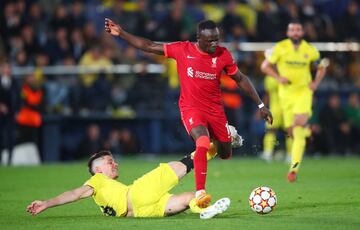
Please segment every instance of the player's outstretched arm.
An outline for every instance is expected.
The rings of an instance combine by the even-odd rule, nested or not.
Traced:
[[[131,34],[127,32],[119,25],[113,22],[111,19],[105,18],[105,31],[109,33],[114,36],[119,37],[126,41],[131,45],[146,52],[152,53],[160,55],[164,55],[164,51],[163,46],[164,45],[156,43],[148,39],[136,36]]]
[[[288,84],[290,83],[288,79],[284,77],[280,76],[271,63],[265,59],[262,63],[261,65],[261,69],[263,73],[272,77],[276,79],[279,83],[284,84]]]
[[[85,185],[70,191],[67,191],[63,193],[56,197],[43,201],[37,200],[33,201],[30,205],[27,206],[27,212],[28,212],[33,215],[36,215],[49,208],[69,203],[79,200],[83,198],[87,198],[93,194],[93,188],[87,185]]]
[[[236,81],[237,84],[239,88],[255,101],[259,107],[262,118],[264,118],[268,123],[272,124],[273,118],[271,113],[263,103],[253,85],[247,76],[242,73],[238,70],[235,75],[232,75],[231,78]]]

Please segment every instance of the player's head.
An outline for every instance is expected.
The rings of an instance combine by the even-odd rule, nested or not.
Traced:
[[[198,25],[197,32],[197,39],[199,47],[202,51],[211,54],[215,52],[218,45],[220,35],[219,30],[217,26],[214,21],[208,20],[203,20],[205,21],[201,21]]]
[[[90,158],[88,162],[88,168],[91,175],[93,175],[96,173],[101,173],[115,180],[118,176],[118,165],[114,160],[112,155],[110,151],[100,151],[100,152],[93,154]]]
[[[293,21],[292,21],[288,24],[287,33],[288,39],[289,37],[294,44],[299,44],[301,41],[304,35],[303,27],[300,21],[296,20]]]

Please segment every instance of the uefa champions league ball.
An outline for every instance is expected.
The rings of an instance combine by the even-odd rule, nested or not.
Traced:
[[[251,193],[249,197],[249,201],[250,207],[253,211],[259,214],[267,214],[271,212],[273,210],[277,203],[277,198],[275,193],[271,188],[267,187],[259,187],[254,189]]]

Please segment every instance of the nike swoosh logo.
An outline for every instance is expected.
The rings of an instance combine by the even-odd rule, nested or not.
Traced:
[[[190,59],[195,59],[195,57],[187,55],[187,58]]]

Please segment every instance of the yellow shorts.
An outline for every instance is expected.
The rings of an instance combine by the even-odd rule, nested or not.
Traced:
[[[297,114],[308,114],[310,117],[312,114],[312,103],[313,91],[312,91],[306,86],[298,88],[293,88],[289,90],[280,91],[280,102],[283,113],[284,123],[285,128],[288,128],[292,126],[294,119],[294,115]]]
[[[280,104],[279,97],[277,91],[274,92],[270,93],[269,94],[269,100],[270,98],[269,108],[271,112],[273,117],[273,122],[271,126],[269,123],[266,123],[266,128],[269,129],[279,129],[283,127],[283,116],[282,109]]]
[[[129,190],[130,199],[133,209],[135,217],[163,217],[165,214],[165,210],[167,202],[171,195],[169,192],[174,186],[178,184],[178,178],[176,174],[172,168],[167,164],[160,164],[157,168],[151,171],[140,178],[134,181]]]

